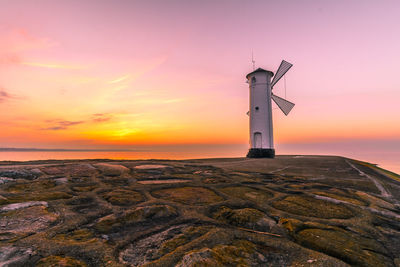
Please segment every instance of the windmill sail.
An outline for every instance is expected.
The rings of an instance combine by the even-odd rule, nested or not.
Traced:
[[[271,83],[271,88],[273,88],[273,87],[285,74],[293,65],[290,63],[284,60],[283,59]]]
[[[286,116],[287,116],[294,106],[295,104],[284,99],[273,94],[271,96],[274,101]]]

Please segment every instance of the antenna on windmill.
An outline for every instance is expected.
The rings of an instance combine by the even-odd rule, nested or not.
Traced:
[[[246,76],[250,91],[250,109],[248,113],[250,121],[250,148],[247,157],[268,157],[272,158],[275,157],[275,151],[273,141],[272,112],[272,99],[286,116],[291,111],[295,104],[272,93],[273,88],[276,84],[286,73],[293,65],[283,59],[274,76],[273,72],[260,68],[254,70]],[[252,53],[253,68],[255,68],[255,61]],[[286,95],[286,82],[284,78],[285,84],[285,97]]]
[[[253,72],[255,69],[255,62],[253,54],[253,50],[252,52],[252,60],[253,68]]]

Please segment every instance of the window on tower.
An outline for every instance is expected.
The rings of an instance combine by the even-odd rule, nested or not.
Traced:
[[[251,82],[254,83],[256,82],[256,78],[254,77],[252,77]]]
[[[259,109],[258,105],[257,107],[256,105],[255,110],[258,111]]]

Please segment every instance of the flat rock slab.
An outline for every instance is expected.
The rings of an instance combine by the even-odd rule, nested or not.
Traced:
[[[41,206],[48,207],[48,203],[44,201],[28,201],[30,202],[16,203],[10,204],[0,207],[0,212],[10,211],[19,209],[24,208],[26,208],[34,206]]]
[[[35,254],[32,250],[31,248],[27,248],[8,246],[3,246],[1,247],[0,248],[0,266],[24,266],[28,265],[31,257]]]
[[[25,234],[34,233],[45,229],[58,218],[58,215],[48,211],[46,206],[42,205],[34,205],[30,206],[0,213],[0,233],[6,233],[6,232],[20,235]]]
[[[138,165],[133,168],[138,169],[158,169],[170,167],[166,165],[150,164],[146,164],[144,165]]]
[[[35,170],[33,171],[32,171],[25,169],[0,169],[0,177],[5,177],[17,179],[26,179],[31,180],[37,178],[40,174],[40,170],[39,172]]]
[[[83,160],[47,161],[23,163],[0,163],[0,208],[0,266],[157,266],[351,266],[400,266],[400,177],[386,176],[385,171],[367,163],[339,157],[305,156],[279,156],[274,159],[258,159],[236,158],[230,159],[168,160]]]
[[[103,174],[109,176],[119,176],[123,174],[131,172],[130,171],[130,169],[122,165],[111,164],[107,163],[99,163],[97,164],[93,164],[93,166],[100,170],[102,173]]]
[[[164,179],[162,180],[142,180],[137,182],[140,184],[165,184],[182,183],[190,182],[193,180],[183,179]]]
[[[0,184],[4,184],[10,182],[15,181],[15,179],[7,177],[0,177]]]
[[[64,164],[66,165],[46,166],[41,168],[41,170],[45,173],[49,175],[62,175],[67,176],[65,175],[76,177],[87,177],[92,175],[96,173],[98,171],[92,165],[88,164]]]

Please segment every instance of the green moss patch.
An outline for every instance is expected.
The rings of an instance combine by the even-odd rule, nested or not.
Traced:
[[[158,255],[160,256],[164,255],[173,251],[180,246],[181,246],[203,235],[209,231],[212,227],[210,226],[200,226],[198,227],[192,226],[183,229],[182,233],[177,235],[161,244]]]
[[[314,217],[328,219],[336,218],[341,219],[345,219],[353,217],[353,212],[349,209],[341,204],[337,204],[331,203],[327,201],[315,199],[315,198],[307,196],[289,196],[283,199],[273,202],[272,206],[278,209],[294,214],[310,217]]]
[[[123,186],[127,186],[131,184],[131,179],[123,177],[106,177],[102,179],[102,182],[108,185],[117,187],[116,186],[120,187]]]
[[[202,178],[202,182],[206,184],[211,184],[226,183],[230,182],[230,180],[224,177],[216,176],[212,176],[214,177],[206,177]]]
[[[289,233],[293,234],[304,227],[304,223],[299,220],[291,218],[283,218],[283,217],[279,219],[279,224],[289,231]]]
[[[97,231],[105,233],[113,231],[125,226],[133,225],[137,223],[152,222],[161,219],[171,218],[178,215],[176,209],[168,205],[153,205],[151,206],[139,207],[132,211],[128,211],[120,216],[110,215],[102,218],[96,223],[95,228]]]
[[[343,195],[335,194],[327,192],[314,192],[315,195],[317,195],[332,198],[338,200],[343,201],[356,205],[361,206],[365,206],[366,204],[365,202],[360,200],[355,197],[351,198]]]
[[[93,240],[94,237],[92,232],[87,229],[78,229],[80,230],[75,230],[71,232],[63,234],[59,234],[54,237],[53,239],[64,242],[66,241],[79,242],[85,242],[91,240]]]
[[[384,264],[389,262],[387,257],[383,255],[387,255],[386,249],[379,243],[373,239],[369,239],[354,235],[349,232],[339,230],[310,229],[306,229],[299,232],[296,236],[297,241],[303,245],[341,259],[349,264],[361,266],[388,266]]]
[[[247,240],[240,239],[234,241],[230,244],[221,244],[211,248],[206,248],[191,251],[185,254],[177,266],[181,267],[186,266],[287,266],[287,256],[282,252],[275,249],[260,246]]]
[[[266,215],[262,212],[258,210],[250,208],[247,208],[234,210],[224,206],[220,207],[218,211],[213,214],[213,217],[217,219],[233,225],[244,226],[251,224],[249,225],[256,225],[254,224]]]
[[[373,182],[365,178],[353,179],[346,179],[342,178],[338,179],[332,178],[328,178],[330,179],[319,180],[320,183],[326,184],[332,186],[332,187],[349,189],[349,188],[357,190],[379,194],[380,192],[376,186]]]
[[[212,191],[206,188],[200,187],[181,187],[179,188],[172,188],[157,190],[152,192],[152,195],[158,198],[182,203],[188,205],[195,205],[208,204],[224,200],[223,198],[217,195]]]
[[[14,193],[19,193],[23,192],[24,193],[28,192],[43,191],[53,188],[56,186],[56,182],[52,180],[41,180],[43,181],[38,181],[27,183],[22,183],[14,184],[10,186],[6,189],[7,192]]]
[[[78,185],[80,186],[72,186],[71,189],[76,192],[87,192],[92,191],[98,187],[95,185],[86,186],[82,185]]]
[[[87,266],[86,263],[85,263],[81,261],[70,257],[54,256],[51,256],[40,259],[36,264],[37,267],[83,267]]]
[[[192,226],[184,224],[185,225],[180,225],[172,226],[162,232],[158,232],[130,244],[120,252],[120,259],[126,264],[132,266],[142,266],[146,264],[156,262],[165,255],[170,253],[208,233],[213,227],[211,226]],[[158,261],[158,266],[174,266],[170,264],[162,264]]]
[[[355,194],[366,201],[369,202],[370,206],[375,208],[377,207],[386,208],[384,209],[394,210],[396,206],[382,199],[371,195],[364,192],[357,191]]]
[[[72,197],[72,195],[66,192],[60,191],[59,187],[56,190],[56,182],[51,180],[44,180],[28,183],[22,183],[14,184],[6,188],[5,190],[7,193],[3,195],[6,198],[0,199],[0,204],[5,204],[22,202],[31,201],[45,201],[61,199],[67,199]]]
[[[261,205],[266,203],[272,196],[273,198],[273,194],[269,192],[244,186],[235,186],[233,187],[227,187],[220,189],[223,192],[234,197],[240,198],[242,199],[249,200]]]
[[[136,204],[143,201],[144,199],[141,193],[137,192],[137,191],[121,189],[117,189],[112,191],[103,193],[101,195],[104,199],[111,203],[111,204],[116,205],[124,206]]]

